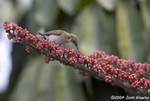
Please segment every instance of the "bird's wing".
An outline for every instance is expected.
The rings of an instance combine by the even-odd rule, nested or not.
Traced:
[[[62,33],[67,33],[65,31],[61,30],[51,30],[53,31],[49,31],[44,34],[47,35],[59,35],[57,36],[62,35]]]

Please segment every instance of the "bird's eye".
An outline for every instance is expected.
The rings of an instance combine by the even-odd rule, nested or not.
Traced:
[[[71,41],[72,41],[72,37],[68,37],[68,40]]]

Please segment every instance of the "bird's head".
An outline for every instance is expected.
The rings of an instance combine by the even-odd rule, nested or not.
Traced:
[[[79,41],[78,38],[74,33],[73,35],[72,33],[68,35],[68,42],[72,42],[76,47],[78,51],[79,50],[78,43],[79,45]]]

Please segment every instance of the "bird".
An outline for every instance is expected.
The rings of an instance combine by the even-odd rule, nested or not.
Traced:
[[[43,33],[45,34],[38,32],[38,33],[41,37],[50,41],[56,44],[62,45],[62,44],[70,42],[74,44],[77,50],[79,51],[79,47],[78,46],[79,42],[78,38],[75,34],[67,32],[63,30],[52,30],[50,31]]]

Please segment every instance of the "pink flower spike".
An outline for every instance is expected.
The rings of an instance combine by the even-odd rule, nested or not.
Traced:
[[[122,88],[126,90],[130,90],[134,93],[139,93],[137,94],[149,96],[150,92],[150,64],[146,63],[136,63],[135,61],[122,59],[116,56],[107,54],[103,51],[99,51],[99,50],[88,56],[84,55],[81,53],[69,48],[65,48],[51,42],[50,41],[36,35],[30,34],[28,30],[21,27],[15,24],[10,24],[10,21],[5,21],[3,25],[4,26],[4,30],[8,33],[8,38],[14,40],[14,42],[20,43],[24,43],[26,46],[26,50],[27,52],[31,52],[31,50],[37,50],[45,56],[44,60],[46,64],[50,61],[56,60],[65,65],[68,65],[73,67],[79,70],[80,71],[80,75],[84,76],[84,74],[87,74],[99,79],[105,81],[114,85]],[[13,31],[14,32],[16,33],[14,35]]]

